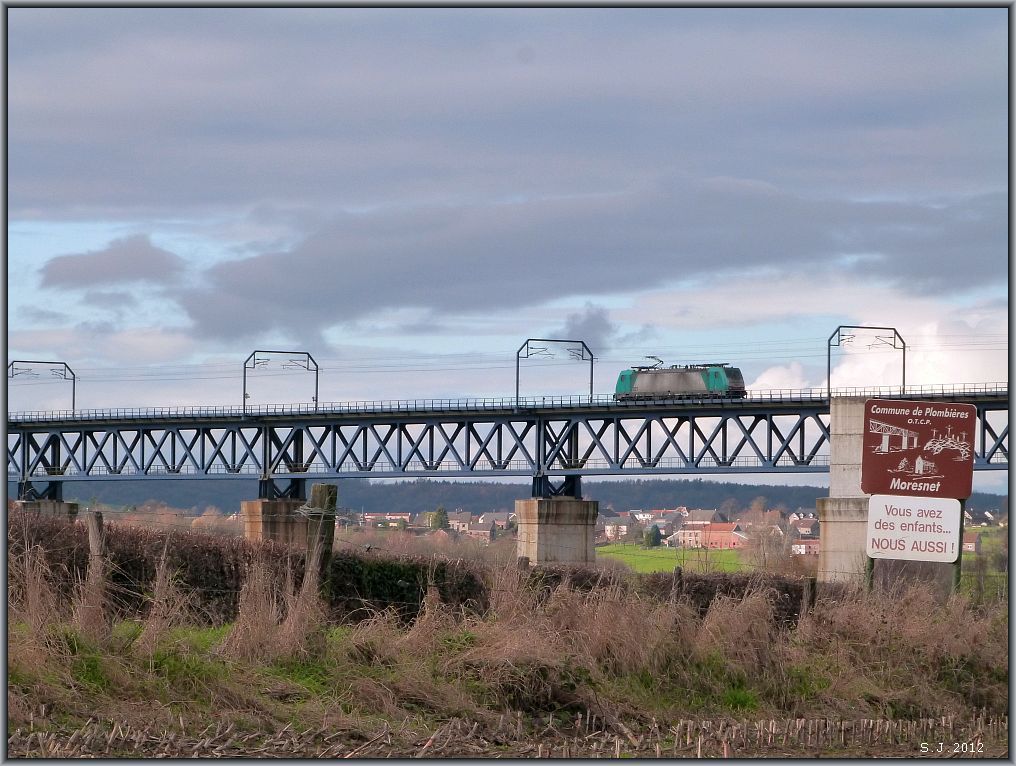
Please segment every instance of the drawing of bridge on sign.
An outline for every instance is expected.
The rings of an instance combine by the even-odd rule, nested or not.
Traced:
[[[881,453],[910,449],[917,446],[918,432],[872,419],[869,424],[869,432],[882,434],[882,441],[875,447],[874,452]],[[893,451],[890,439],[894,436],[900,437],[901,445]]]

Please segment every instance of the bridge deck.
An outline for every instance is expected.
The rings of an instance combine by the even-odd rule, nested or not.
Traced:
[[[252,419],[327,419],[387,415],[415,417],[448,414],[465,415],[479,413],[510,415],[522,413],[622,413],[646,409],[675,411],[687,409],[756,410],[760,407],[809,404],[828,410],[829,392],[824,389],[781,389],[750,391],[744,399],[713,397],[617,400],[611,395],[577,396],[505,397],[438,399],[387,400],[263,405],[258,407],[226,406],[201,406],[91,409],[8,412],[8,424],[48,426],[86,421],[96,424],[159,420],[170,422],[186,421],[219,422]],[[921,398],[975,403],[1008,400],[1008,383],[958,385],[832,389],[832,396],[879,398]]]
[[[615,401],[611,396],[433,400],[273,406],[244,410],[240,407],[187,407],[8,414],[8,479],[25,483],[97,479],[257,477],[264,482],[283,480],[298,484],[307,478],[514,475],[543,476],[676,474],[828,471],[829,435],[829,400],[824,390],[753,392],[747,399],[713,399]],[[1008,386],[999,385],[973,387],[839,390],[834,395],[969,402],[978,408],[975,469],[1003,470],[1008,468]]]

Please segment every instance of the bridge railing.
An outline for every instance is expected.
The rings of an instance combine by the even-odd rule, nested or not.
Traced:
[[[75,421],[125,419],[191,418],[196,419],[304,415],[462,412],[467,411],[518,411],[596,406],[603,407],[643,407],[647,405],[672,403],[671,399],[615,400],[612,394],[527,397],[435,398],[400,400],[366,400],[339,402],[272,404],[257,406],[198,406],[88,409],[8,412],[8,423],[28,423],[36,421]],[[1008,393],[1008,382],[979,384],[943,384],[911,386],[834,388],[831,393],[833,397],[909,397],[957,395],[997,394]],[[826,388],[749,390],[745,399],[728,399],[724,397],[703,397],[692,401],[737,403],[742,402],[778,402],[825,401],[828,397]]]

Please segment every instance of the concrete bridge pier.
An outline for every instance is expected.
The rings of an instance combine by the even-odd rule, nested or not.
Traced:
[[[517,535],[517,557],[528,560],[531,565],[555,563],[592,563],[595,559],[594,542],[595,524],[598,513],[598,502],[581,499],[580,477],[567,477],[561,488],[553,488],[547,477],[534,477],[534,497],[515,501],[515,506],[518,528]]]
[[[63,501],[63,482],[59,481],[47,482],[45,487],[41,488],[31,481],[23,480],[18,483],[18,498],[15,502],[15,507],[25,512],[61,518],[71,522],[76,519],[79,509],[79,503]]]
[[[860,490],[860,467],[862,452],[865,397],[833,397],[830,402],[830,468],[829,497],[816,500],[821,533],[817,578],[818,582],[841,582],[859,586],[863,584],[867,559],[865,539],[868,509],[868,496]]]
[[[34,500],[18,500],[14,502],[16,508],[27,513],[31,513],[64,519],[69,522],[75,521],[79,511],[79,504],[74,502],[68,502],[43,498]]]
[[[300,498],[288,497],[263,498],[241,502],[241,513],[244,523],[244,532],[247,540],[272,540],[308,551],[312,550],[317,541],[321,541],[326,554],[331,551],[334,539],[335,513],[337,498],[337,486],[333,484],[313,484],[309,501]]]
[[[829,498],[818,498],[817,509],[822,539],[819,555],[817,581],[821,583],[845,583],[861,587],[865,584],[868,561],[866,540],[869,496],[860,489],[864,415],[866,397],[834,397],[830,403],[830,473]],[[872,583],[879,587],[891,587],[907,581],[919,581],[928,584],[943,598],[950,592],[953,574],[953,564],[885,559],[871,560]]]

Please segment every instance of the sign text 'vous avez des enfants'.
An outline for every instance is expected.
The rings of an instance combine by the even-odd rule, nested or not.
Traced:
[[[869,557],[948,562],[955,561],[960,552],[961,500],[970,496],[972,485],[976,407],[968,404],[911,401],[882,399],[866,401],[863,430],[861,472],[861,490],[870,495],[867,531]]]

